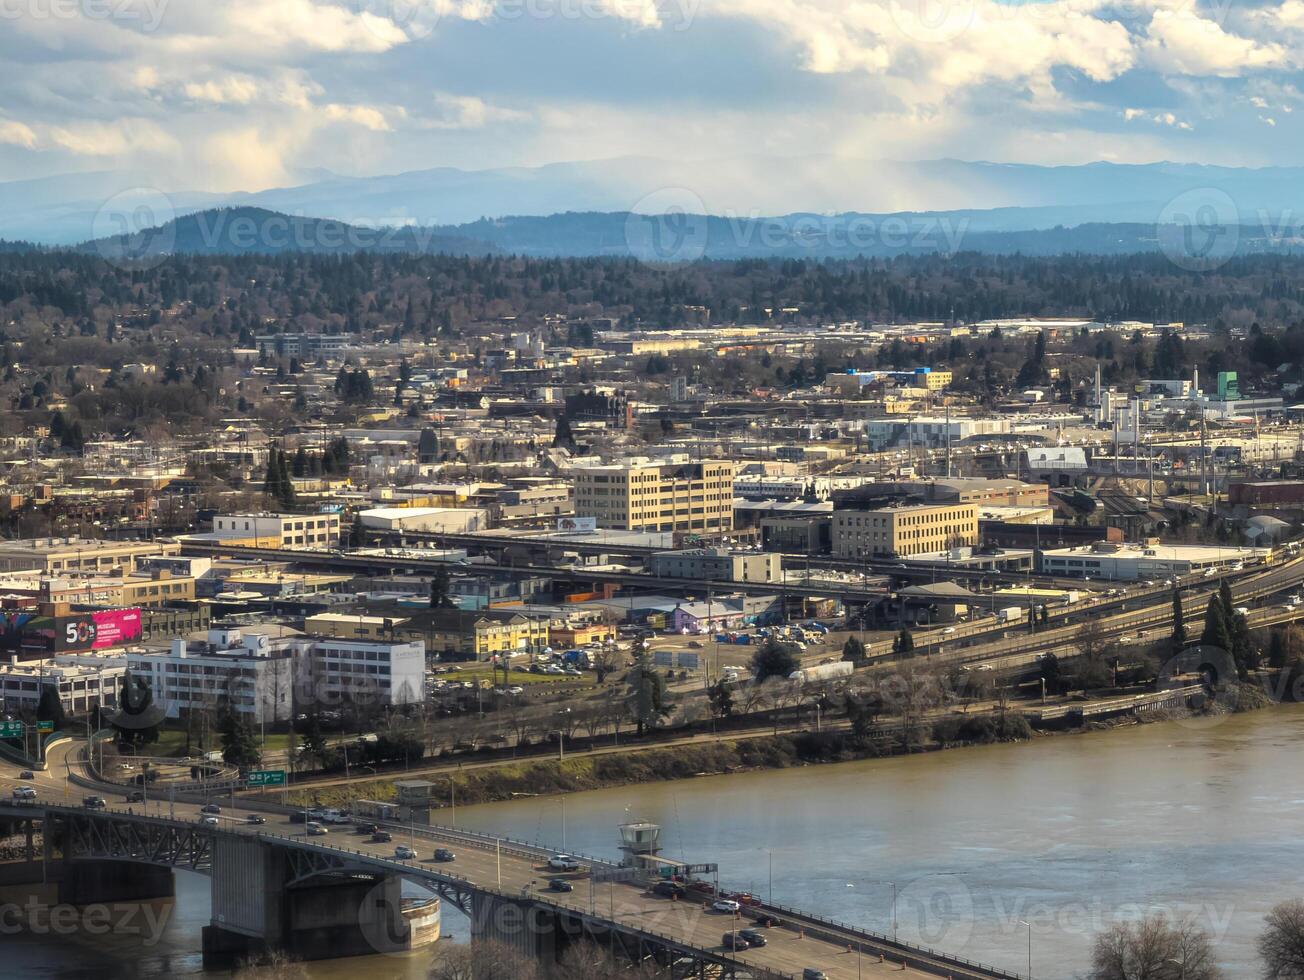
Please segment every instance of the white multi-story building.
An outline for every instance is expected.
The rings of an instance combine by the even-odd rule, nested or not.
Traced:
[[[311,706],[333,708],[348,703],[389,707],[422,702],[425,697],[424,645],[421,641],[397,643],[308,636],[284,627],[269,626],[238,629],[211,629],[202,640],[180,638],[166,651],[128,653],[129,668],[148,679],[156,701],[172,719],[194,710],[214,710],[225,701],[256,723],[286,721]]]
[[[877,450],[893,446],[907,447],[916,446],[939,448],[949,442],[957,446],[961,441],[975,437],[1004,435],[1010,432],[1010,421],[1004,418],[955,418],[917,416],[905,418],[870,419],[865,423],[866,437],[871,448]]]
[[[121,680],[126,668],[125,660],[119,655],[108,657],[93,655],[65,655],[38,662],[18,663],[15,656],[0,668],[0,714],[23,711],[35,711],[43,688],[57,688],[64,713],[81,715],[97,707],[116,707]]]

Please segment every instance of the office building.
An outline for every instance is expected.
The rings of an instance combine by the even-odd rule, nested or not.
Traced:
[[[621,464],[577,468],[572,471],[575,488],[574,509],[577,517],[594,517],[601,528],[650,531],[683,531],[724,532],[732,530],[735,464],[727,461],[706,460],[702,462]]]
[[[905,556],[938,553],[948,549],[975,546],[978,540],[977,507],[973,504],[948,505],[892,505],[875,508],[840,510],[833,512],[832,548],[834,556],[851,559]]]

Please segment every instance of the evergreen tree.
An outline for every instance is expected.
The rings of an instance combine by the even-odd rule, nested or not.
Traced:
[[[1201,641],[1203,645],[1213,646],[1229,652],[1231,648],[1231,638],[1223,611],[1223,605],[1218,597],[1214,596],[1210,600],[1207,609]]]
[[[439,568],[432,577],[429,603],[431,609],[448,609],[456,607],[450,595],[450,577],[447,569]]]
[[[226,763],[245,769],[252,768],[260,762],[261,756],[257,733],[252,722],[245,718],[244,714],[233,709],[228,701],[224,699],[219,709],[218,728],[220,733],[223,758]]]
[[[558,418],[554,438],[552,444],[554,448],[571,448],[575,445],[573,433],[567,416],[563,415]]]
[[[842,660],[850,662],[854,664],[858,664],[864,661],[866,656],[866,649],[863,643],[858,637],[854,635],[849,636],[842,649]]]

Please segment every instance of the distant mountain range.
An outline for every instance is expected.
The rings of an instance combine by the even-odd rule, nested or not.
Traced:
[[[811,156],[795,158],[753,157],[708,161],[631,158],[473,171],[442,168],[385,176],[346,177],[315,170],[302,173],[296,185],[250,193],[215,193],[157,186],[146,172],[105,171],[0,182],[0,238],[68,246],[118,232],[114,225],[141,200],[161,225],[173,217],[216,207],[255,207],[288,214],[336,220],[360,227],[402,226],[447,227],[512,216],[538,217],[574,213],[658,213],[669,208],[719,217],[810,214],[947,215],[966,218],[969,233],[1044,230],[1095,222],[1152,225],[1174,211],[1204,205],[1222,221],[1259,225],[1262,215],[1304,215],[1304,167],[1250,169],[1167,163],[1124,165],[1105,163],[1057,167],[948,160],[910,162],[851,160]],[[538,235],[540,229],[518,225],[512,234]],[[569,246],[560,240],[549,247],[559,251]]]

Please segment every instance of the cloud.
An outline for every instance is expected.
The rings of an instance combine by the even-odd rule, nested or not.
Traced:
[[[1125,121],[1143,120],[1166,126],[1188,131],[1192,129],[1191,124],[1178,118],[1176,114],[1169,112],[1155,112],[1138,108],[1126,108],[1123,113]]]
[[[27,149],[35,149],[37,142],[37,138],[35,132],[25,124],[10,120],[0,120],[0,143],[21,147]]]
[[[529,118],[527,114],[490,104],[475,96],[463,96],[437,92],[434,96],[435,112],[426,119],[426,125],[432,129],[458,130],[465,129],[479,129],[491,124],[523,122]]]
[[[344,105],[332,103],[325,106],[325,114],[328,119],[335,121],[342,121],[354,124],[375,132],[387,132],[392,129],[383,111],[371,106],[357,105]]]
[[[1261,42],[1228,33],[1214,21],[1197,16],[1192,11],[1156,10],[1147,28],[1146,38],[1141,47],[1148,62],[1161,71],[1184,75],[1240,76],[1258,68],[1287,68],[1286,49],[1281,44]]]

